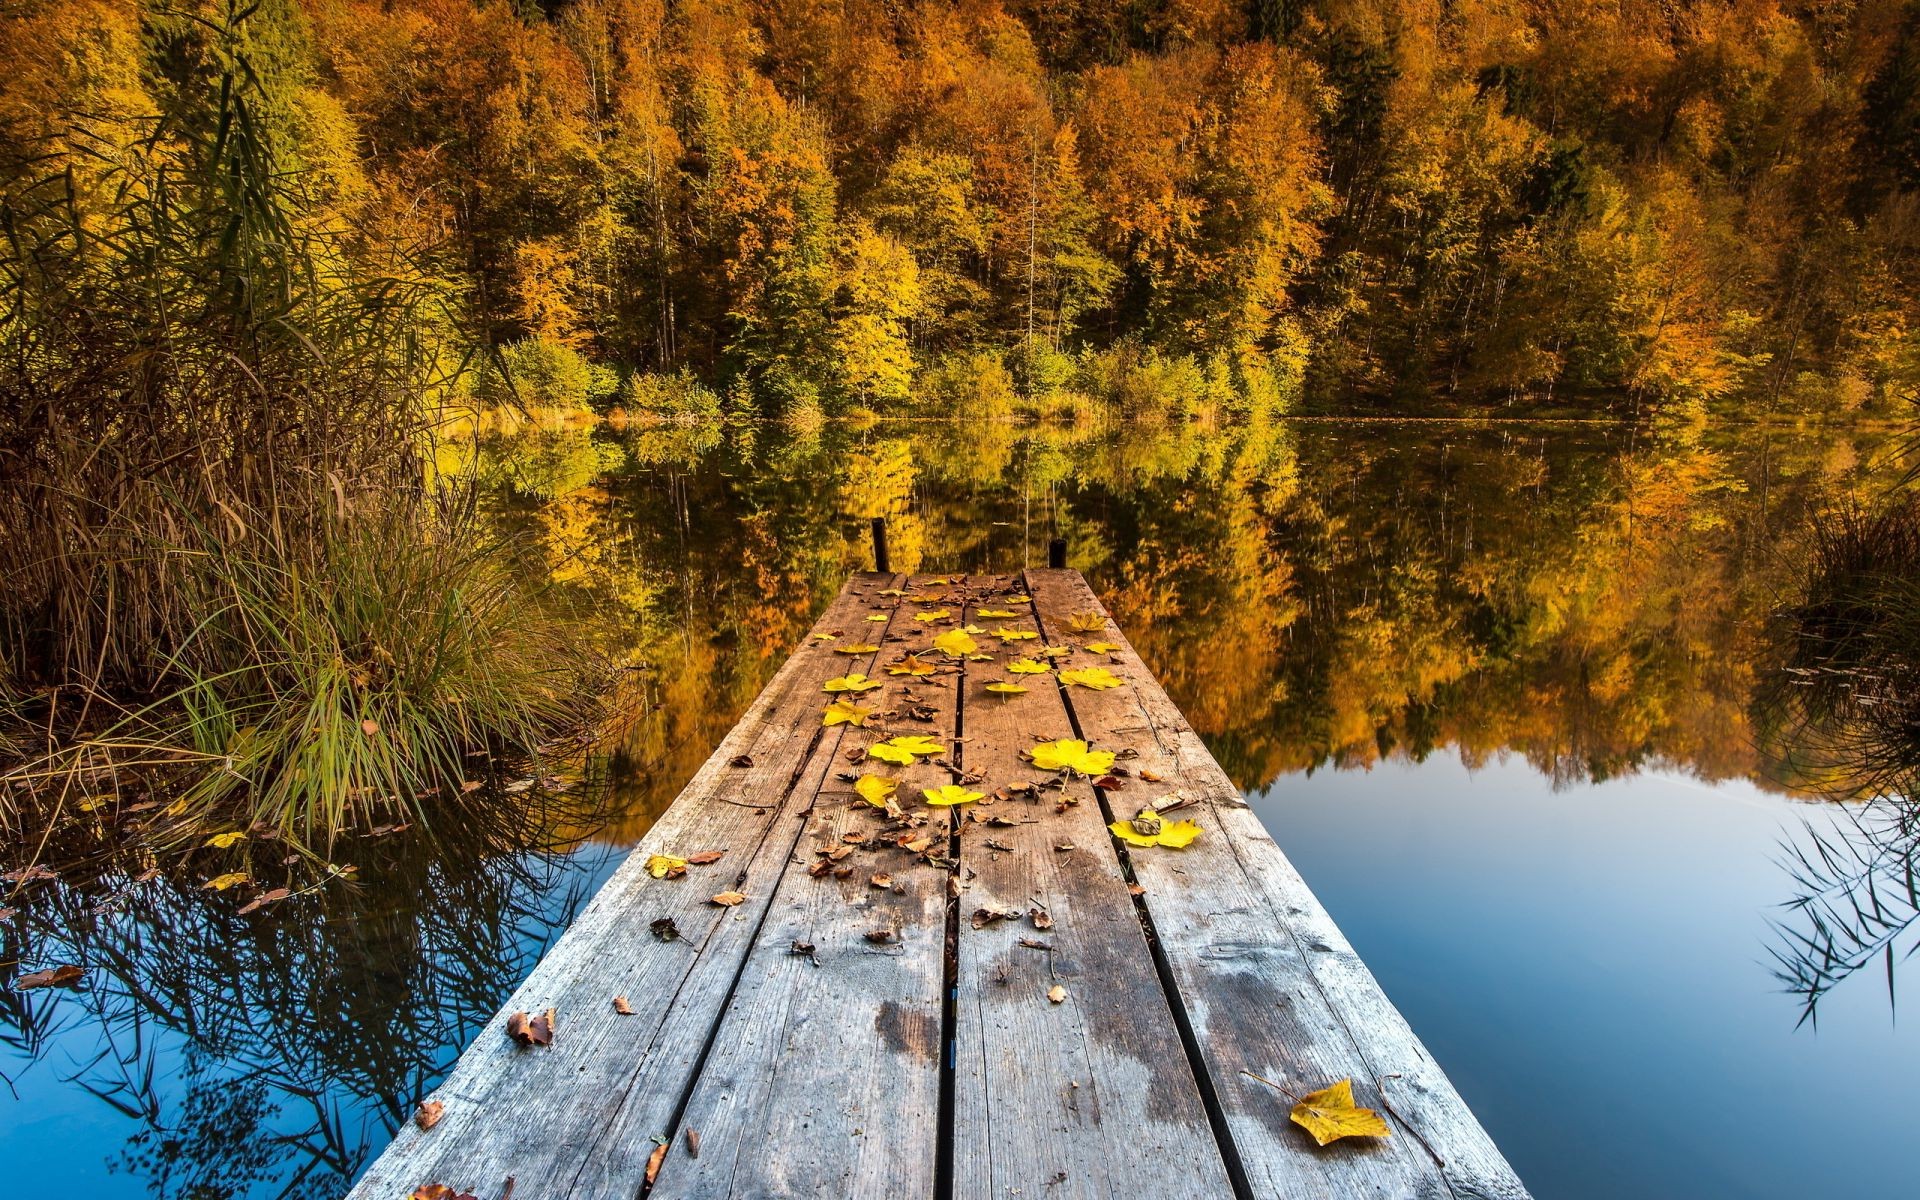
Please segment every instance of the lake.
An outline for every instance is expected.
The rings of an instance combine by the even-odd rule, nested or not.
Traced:
[[[1056,534],[1538,1197],[1890,1195],[1908,1189],[1920,1035],[1894,1017],[1909,964],[1873,964],[1823,997],[1813,1020],[1775,974],[1800,891],[1789,850],[1849,829],[1832,770],[1813,770],[1777,710],[1781,631],[1771,615],[1805,572],[1807,508],[1885,486],[1893,434],[1855,430],[1653,428],[1603,422],[1300,421],[1246,427],[1028,427],[959,421],[851,426],[530,430],[442,453],[440,468],[481,474],[501,533],[521,541],[556,604],[580,606],[622,671],[621,720],[552,797],[521,792],[484,828],[395,831],[335,849],[354,871],[267,910],[115,860],[29,887],[0,929],[6,959],[86,966],[81,989],[0,993],[0,1160],[15,1191],[109,1197],[326,1197],[344,1190],[689,777],[851,570],[868,566],[867,520],[887,517],[895,569],[974,573],[1042,564]]]

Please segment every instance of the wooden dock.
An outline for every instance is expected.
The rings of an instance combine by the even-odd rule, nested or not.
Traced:
[[[925,1197],[1159,1200],[1166,1197],[1525,1198],[1523,1184],[1077,573],[1053,568],[1011,577],[855,576],[698,774],[432,1094],[442,1116],[429,1130],[409,1122],[354,1190],[356,1200],[397,1200],[433,1183],[486,1200],[609,1197]],[[1288,1117],[1295,1099],[1346,1078],[1391,1133],[1319,1145]],[[1157,804],[1202,830],[1185,848],[1128,845],[1106,827]],[[1035,765],[1032,746],[1074,738],[1118,756],[1103,780]],[[902,766],[867,755],[886,739],[928,736],[940,750]],[[511,1015],[555,1013],[551,1045],[525,1045],[506,1032]],[[853,786],[866,773],[898,781],[890,808],[869,803]],[[982,798],[949,807],[927,804],[922,791],[956,783]],[[836,699],[870,710],[864,725],[822,722]],[[882,684],[860,693],[822,690],[853,672]],[[696,860],[675,876],[649,873],[652,855]],[[1105,669],[1118,686],[1071,683],[1086,668]]]

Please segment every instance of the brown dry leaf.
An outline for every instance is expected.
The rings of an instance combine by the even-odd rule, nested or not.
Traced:
[[[1129,886],[1129,893],[1133,896],[1141,896],[1146,893],[1146,889],[1142,886],[1136,883]]]
[[[458,1192],[450,1186],[438,1183],[428,1183],[417,1188],[409,1195],[409,1200],[478,1200],[477,1196],[470,1192]]]
[[[1050,1002],[1057,1005],[1063,1003],[1067,996],[1067,990],[1063,985],[1055,984],[1047,991],[1047,997]]]
[[[870,877],[870,886],[882,889],[887,889],[892,887],[893,881],[890,875],[884,874],[876,874]]]
[[[442,1118],[444,1114],[444,1105],[438,1101],[425,1101],[420,1104],[416,1110],[413,1119],[418,1128],[424,1131],[432,1129]]]
[[[978,930],[996,921],[1003,920],[1016,920],[1022,915],[1019,910],[984,907],[975,910],[971,916],[971,924],[974,929]]]
[[[549,1009],[541,1015],[530,1019],[526,1012],[515,1012],[508,1017],[505,1028],[509,1037],[523,1046],[549,1046],[552,1041],[556,1010]]]
[[[664,942],[671,942],[679,939],[680,933],[675,922],[672,917],[660,917],[650,922],[649,929],[658,939]]]
[[[634,1015],[625,995],[616,995],[612,1001],[613,1010],[619,1015]]]
[[[1142,769],[1139,773],[1139,777],[1143,780],[1149,782],[1163,782],[1164,780],[1162,776],[1152,771]]]
[[[696,1129],[689,1127],[686,1131],[686,1144],[690,1157],[698,1159],[700,1151],[700,1136]]]
[[[1028,914],[1035,928],[1041,930],[1047,930],[1054,927],[1054,921],[1049,912],[1041,907],[1035,906],[1029,910]]]
[[[663,1142],[656,1147],[649,1157],[645,1172],[645,1181],[648,1186],[652,1186],[655,1182],[660,1168],[668,1150],[668,1144]]]
[[[9,920],[18,915],[19,910],[17,908],[9,907],[7,908],[0,908],[0,922]]]
[[[743,754],[732,757],[729,761],[729,766],[736,768],[751,768],[754,764],[754,760],[748,755]]]
[[[869,942],[880,944],[890,944],[896,939],[896,933],[891,928],[881,928],[868,931],[864,936]]]
[[[742,893],[734,891],[727,891],[711,896],[711,903],[725,907],[732,907],[741,904],[747,897]]]
[[[725,855],[725,850],[701,852],[687,856],[685,861],[692,865],[706,865],[716,862]]]
[[[16,990],[27,990],[46,987],[69,987],[85,976],[83,968],[68,964],[19,976],[15,984]]]
[[[262,893],[254,899],[239,909],[238,914],[244,915],[251,913],[268,904],[286,899],[290,894],[290,890],[285,887],[278,887]]]

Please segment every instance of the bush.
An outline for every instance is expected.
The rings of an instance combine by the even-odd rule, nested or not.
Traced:
[[[595,368],[575,350],[534,336],[499,348],[497,360],[484,363],[473,389],[476,398],[489,405],[530,410],[588,411],[595,382]]]
[[[628,377],[621,390],[621,403],[632,412],[648,414],[659,420],[689,424],[718,422],[723,414],[720,397],[697,381],[690,372],[684,370],[672,375],[636,372]]]

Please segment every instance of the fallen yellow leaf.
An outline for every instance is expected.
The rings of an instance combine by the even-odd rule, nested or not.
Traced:
[[[1105,631],[1106,623],[1104,616],[1096,611],[1084,611],[1071,614],[1066,625],[1071,632],[1094,633]]]
[[[244,832],[235,831],[215,835],[209,838],[203,845],[216,848],[227,848],[248,837]]]
[[[854,782],[854,790],[875,807],[886,808],[886,801],[897,791],[898,781],[869,773],[863,775]]]
[[[203,884],[201,888],[219,891],[223,891],[236,885],[249,882],[251,877],[245,872],[233,872],[217,876]]]
[[[1003,681],[995,681],[986,684],[985,690],[991,693],[1002,695],[1013,695],[1026,693],[1029,689],[1021,685]]]
[[[1088,643],[1086,649],[1093,653],[1108,654],[1120,650],[1121,646],[1116,643],[1101,641]]]
[[[1009,610],[979,609],[975,615],[982,619],[1001,619],[1014,618],[1021,615],[1015,611]]]
[[[838,635],[831,633],[818,633],[812,635],[813,640],[826,641],[831,641],[836,639]]]
[[[1037,639],[1038,635],[1035,631],[1021,630],[1003,627],[995,630],[993,634],[1006,642]]]
[[[823,690],[830,693],[850,692],[858,693],[883,686],[880,681],[871,679],[862,673],[857,672],[829,680],[823,685]]]
[[[905,735],[892,738],[867,748],[868,757],[905,766],[912,765],[916,757],[930,757],[944,753],[947,748],[944,744],[924,735]]]
[[[855,643],[834,648],[835,652],[850,655],[858,655],[872,653],[880,648],[875,644]]]
[[[939,610],[923,611],[915,614],[915,620],[921,622],[933,622],[950,616],[950,610],[944,608]]]
[[[822,725],[828,727],[844,724],[848,724],[858,727],[864,727],[869,716],[874,712],[873,708],[860,706],[844,698],[831,703],[823,710]]]
[[[974,802],[982,798],[984,794],[970,791],[958,785],[949,784],[933,789],[923,789],[923,796],[928,804],[938,806],[950,806]]]
[[[1098,776],[1110,770],[1115,760],[1114,751],[1092,751],[1086,741],[1074,739],[1063,739],[1034,745],[1029,752],[1034,764],[1044,770],[1070,770],[1089,776]]]
[[[951,656],[959,657],[975,653],[980,648],[971,636],[961,630],[949,630],[933,639],[933,647]]]
[[[887,669],[890,674],[899,675],[925,676],[933,674],[937,669],[935,665],[919,658],[918,656],[909,654],[897,662],[889,665]]]
[[[1197,824],[1189,820],[1166,822],[1151,808],[1144,808],[1130,821],[1115,821],[1109,825],[1110,832],[1133,845],[1142,846],[1164,846],[1172,848],[1183,848],[1192,843],[1202,831]]]
[[[872,622],[884,622],[889,619],[889,615],[885,613],[873,613],[865,617],[865,620]]]
[[[1063,683],[1081,686],[1097,690],[1105,690],[1121,686],[1123,681],[1103,667],[1084,668],[1064,670],[1060,673],[1060,678]]]
[[[736,891],[728,891],[711,896],[711,902],[719,906],[728,907],[736,906],[744,901],[747,897],[743,894]]]
[[[1063,1003],[1067,996],[1067,991],[1063,985],[1056,984],[1048,989],[1047,997],[1050,1002],[1057,1005]]]
[[[1010,672],[1023,674],[1046,673],[1051,669],[1048,664],[1036,660],[1022,658],[1009,663],[1007,668]]]
[[[1048,659],[1056,659],[1065,657],[1071,654],[1075,648],[1070,645],[1044,645],[1035,652]]]
[[[961,631],[974,636],[984,635],[987,631],[982,627],[975,624],[970,623],[961,627]]]
[[[684,874],[687,866],[687,860],[670,855],[654,854],[645,863],[646,870],[655,878],[677,877]]]
[[[1391,1133],[1387,1124],[1376,1110],[1356,1106],[1353,1098],[1351,1080],[1345,1079],[1329,1087],[1309,1094],[1293,1106],[1290,1115],[1292,1120],[1307,1130],[1321,1147],[1341,1138],[1358,1136],[1385,1137]]]

